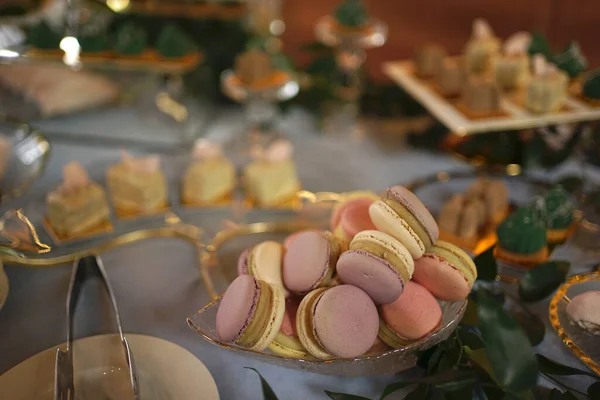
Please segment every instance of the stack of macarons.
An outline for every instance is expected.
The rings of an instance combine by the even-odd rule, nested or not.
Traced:
[[[332,232],[312,230],[293,233],[281,244],[271,241],[261,243],[243,252],[238,261],[238,276],[224,294],[218,309],[216,331],[218,339],[254,350],[268,350],[288,357],[325,359],[350,358],[372,353],[375,348],[382,352],[382,342],[389,347],[398,348],[422,339],[438,329],[442,323],[442,310],[438,300],[453,301],[464,299],[469,293],[477,274],[474,263],[468,255],[457,247],[438,240],[439,232],[434,219],[420,200],[406,188],[398,186],[388,189],[384,197],[377,199],[361,191],[334,209],[331,222]]]

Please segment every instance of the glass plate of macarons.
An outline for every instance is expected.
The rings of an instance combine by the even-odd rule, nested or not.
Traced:
[[[436,222],[423,203],[408,189],[396,185],[380,196],[369,192],[316,195],[294,219],[232,226],[218,233],[202,252],[201,267],[203,277],[213,301],[188,318],[188,325],[204,339],[215,345],[251,358],[289,368],[333,375],[356,376],[391,374],[413,367],[417,361],[418,353],[444,340],[454,331],[466,308],[468,295],[476,277],[476,269],[469,255],[458,247],[440,240]]]

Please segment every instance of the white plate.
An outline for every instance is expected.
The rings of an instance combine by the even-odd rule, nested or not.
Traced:
[[[143,400],[170,400],[175,399],[218,400],[219,396],[216,384],[208,369],[194,355],[178,345],[162,339],[143,335],[126,334],[132,350],[140,386],[140,395]],[[87,400],[118,400],[131,398],[123,393],[130,393],[127,371],[124,367],[124,358],[118,335],[100,335],[74,341],[74,363],[76,399]],[[26,360],[0,376],[0,399],[22,400],[29,399],[44,400],[53,398],[54,370],[56,352],[59,347],[64,348],[64,344],[44,351]]]

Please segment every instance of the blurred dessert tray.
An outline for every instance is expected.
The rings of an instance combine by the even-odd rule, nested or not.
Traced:
[[[236,20],[244,17],[247,9],[245,1],[236,0],[214,1],[190,1],[182,0],[170,1],[148,0],[124,0],[116,3],[122,3],[117,7],[112,7],[114,11],[121,13],[126,13],[148,15],[153,15],[165,17],[180,17],[200,19]]]
[[[450,130],[455,134],[461,136],[508,130],[530,129],[555,124],[583,122],[596,120],[600,119],[600,107],[581,98],[577,83],[572,84],[564,106],[559,111],[542,114],[531,113],[521,105],[514,93],[503,93],[501,100],[501,112],[495,115],[483,116],[468,116],[461,110],[460,105],[453,99],[442,96],[432,80],[418,77],[415,73],[415,66],[413,60],[404,60],[384,63],[383,68],[384,72],[395,82],[404,89]]]

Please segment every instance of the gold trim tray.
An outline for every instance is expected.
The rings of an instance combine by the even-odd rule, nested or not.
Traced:
[[[465,136],[482,133],[510,130],[528,129],[556,124],[589,121],[600,119],[600,108],[591,103],[582,100],[580,96],[569,94],[562,110],[545,114],[537,114],[531,113],[516,102],[511,94],[504,95],[501,102],[502,115],[497,115],[486,118],[469,118],[457,107],[454,100],[441,96],[430,80],[418,78],[415,74],[415,67],[412,60],[405,60],[384,63],[383,70],[389,77],[418,101],[453,133],[459,136]]]
[[[549,309],[549,315],[551,323],[553,327],[564,344],[584,363],[596,374],[600,376],[600,336],[589,334],[578,327],[571,324],[566,313],[566,307],[569,301],[578,295],[593,290],[597,291],[600,290],[600,272],[593,272],[573,276],[567,279],[563,285],[556,292],[550,302]]]

